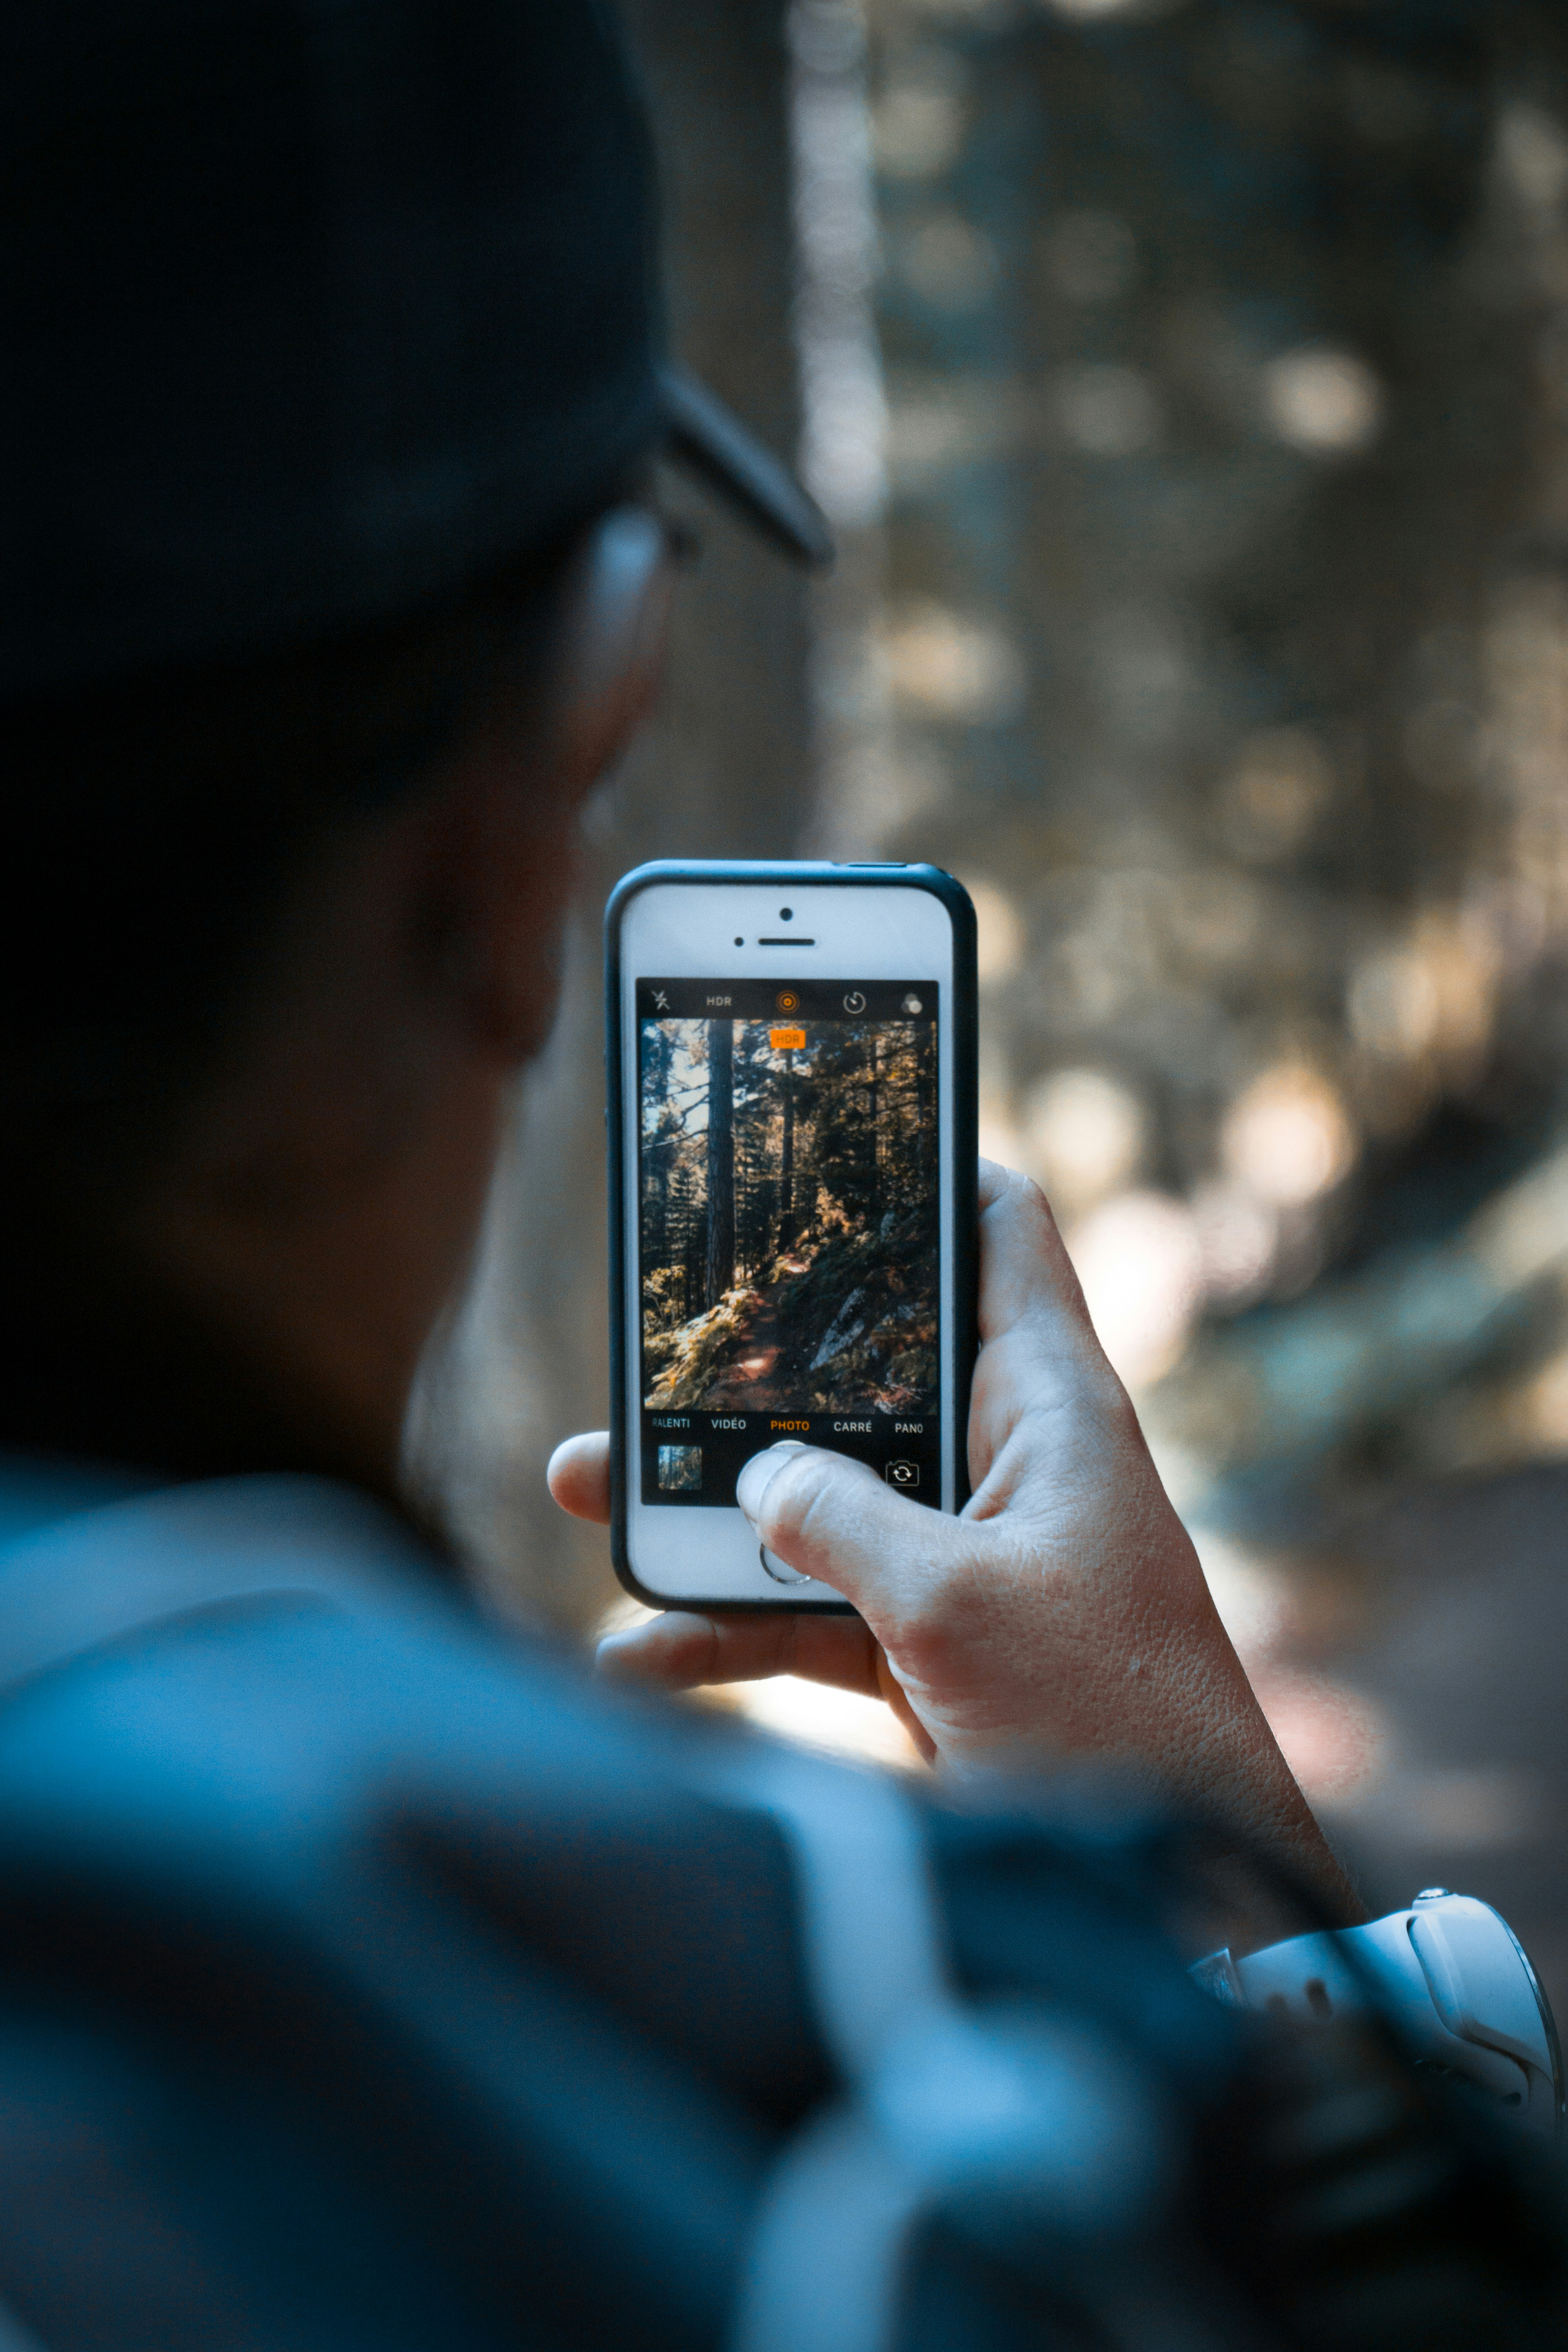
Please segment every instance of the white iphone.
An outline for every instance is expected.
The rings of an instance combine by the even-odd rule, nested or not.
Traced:
[[[623,1584],[653,1606],[844,1610],[843,1596],[762,1549],[734,1500],[739,1472],[752,1455],[788,1439],[845,1451],[920,1504],[952,1512],[966,1498],[965,1428],[975,1336],[975,919],[962,886],[931,866],[659,862],[625,877],[606,910],[608,1120],[611,1200],[614,1557]]]

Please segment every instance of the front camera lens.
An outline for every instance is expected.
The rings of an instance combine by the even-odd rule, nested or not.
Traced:
[[[734,940],[733,944],[738,948],[744,945],[743,937],[738,936]]]
[[[787,921],[793,919],[793,909],[785,906],[779,910],[781,919]]]

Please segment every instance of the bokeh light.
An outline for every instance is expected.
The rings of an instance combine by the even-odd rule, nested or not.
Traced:
[[[1024,1169],[1041,1185],[1060,1218],[1071,1219],[1122,1186],[1138,1171],[1145,1146],[1148,1120],[1142,1102],[1129,1087],[1110,1075],[1091,1069],[1068,1069],[1039,1082],[1026,1099],[1021,1140]]]
[[[1268,424],[1281,440],[1306,452],[1325,456],[1354,454],[1367,448],[1376,437],[1383,421],[1384,395],[1375,374],[1364,362],[1350,352],[1323,349],[1307,349],[1282,354],[1268,362],[1263,371],[1263,405]]]
[[[1142,1389],[1178,1362],[1202,1300],[1202,1251],[1192,1210],[1175,1198],[1151,1191],[1134,1191],[1109,1200],[1068,1231],[1066,1238],[1093,1322],[1111,1364],[1130,1387]]]
[[[1263,1202],[1282,1207],[1301,1205],[1331,1190],[1348,1172],[1355,1158],[1356,1139],[1339,1093],[1324,1076],[1308,1066],[1285,1065],[1264,1072],[1247,1087],[1227,1112],[1221,1131],[1221,1155],[1227,1172]]]

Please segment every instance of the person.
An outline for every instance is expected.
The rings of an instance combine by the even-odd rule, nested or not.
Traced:
[[[767,1542],[854,1596],[858,1622],[661,1620],[610,1647],[611,1675],[671,1685],[789,1668],[886,1693],[942,1771],[920,1799],[671,1709],[647,1709],[488,1624],[398,1487],[403,1416],[423,1347],[469,1264],[515,1073],[548,1033],[576,816],[654,696],[673,566],[648,468],[674,448],[803,557],[822,552],[810,505],[711,400],[663,365],[643,128],[612,22],[589,0],[59,0],[1,25],[8,504],[0,549],[0,701],[8,844],[0,876],[0,2340],[75,2347],[840,2345],[1134,2340],[1174,2305],[1300,2315],[1311,2294],[1387,2299],[1363,2230],[1322,2212],[1260,2268],[1258,2183],[1300,2165],[1278,2138],[1373,2079],[1372,2116],[1302,2160],[1354,2194],[1401,2161],[1399,2260],[1445,2259],[1480,2210],[1536,2285],[1557,2275],[1384,2049],[1241,2079],[1237,2028],[1187,1979],[1193,1917],[1351,1917],[1355,1905],[1251,1697],[1036,1192],[987,1174],[973,1506],[959,1522],[916,1511],[830,1456],[760,1457],[742,1497]],[[1139,1785],[1118,1799],[1017,1778],[1061,1758],[1117,1759]],[[604,1448],[570,1444],[551,1474],[566,1508],[603,1513]],[[1222,1826],[1199,1840],[1148,1801],[1152,1780]],[[1443,2343],[1477,2318],[1447,2261]]]

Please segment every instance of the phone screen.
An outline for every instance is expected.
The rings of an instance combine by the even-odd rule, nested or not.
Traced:
[[[938,1145],[938,983],[929,979],[637,979],[639,1263],[643,1502],[677,1507],[732,1507],[740,1468],[761,1448],[788,1436],[856,1455],[915,1498],[941,1507],[940,1156]]]

